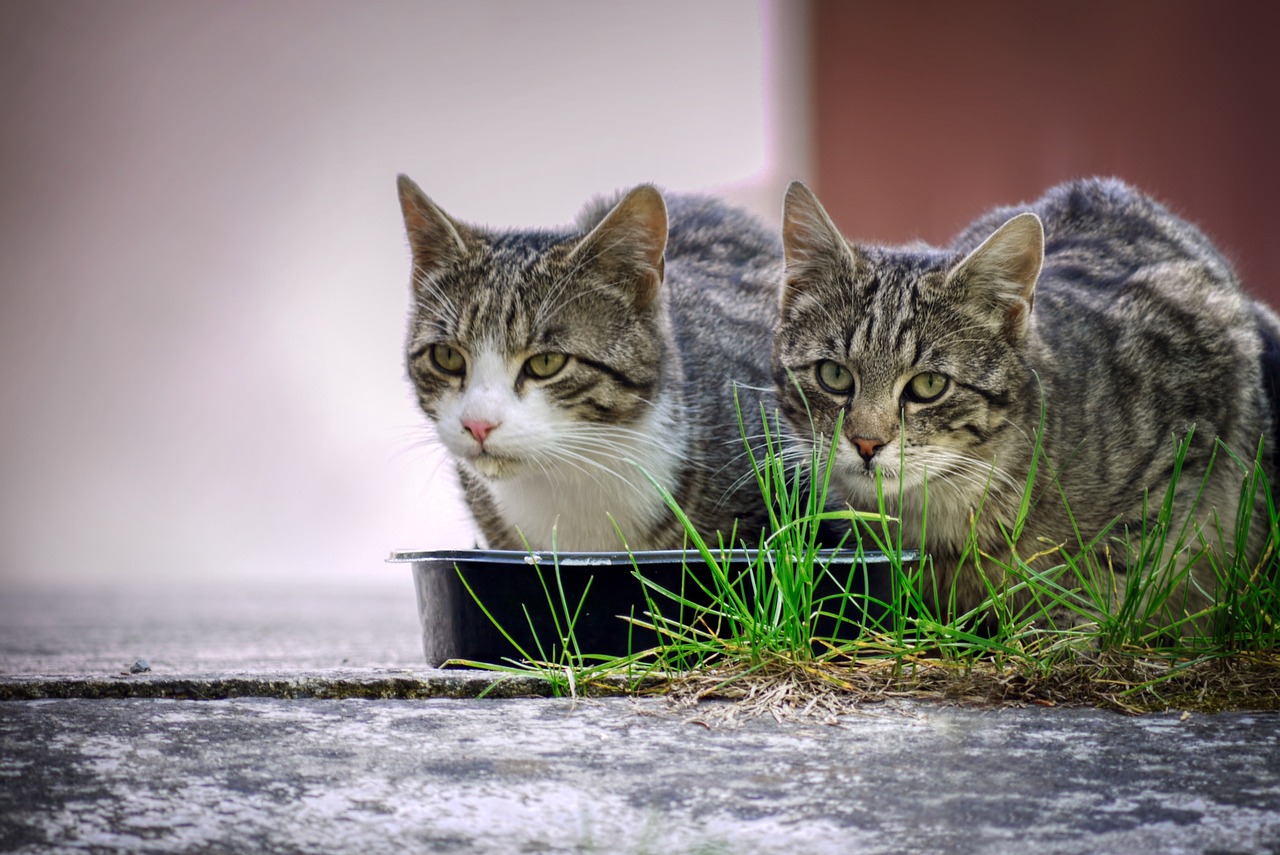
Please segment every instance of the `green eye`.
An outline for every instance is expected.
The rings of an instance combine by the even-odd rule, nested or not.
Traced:
[[[549,352],[534,355],[527,360],[524,367],[527,374],[538,379],[546,379],[553,376],[563,369],[567,361],[567,357],[564,353]]]
[[[816,375],[819,383],[825,390],[837,394],[843,394],[849,392],[855,383],[851,372],[839,363],[829,360],[823,360],[816,365]]]
[[[452,375],[465,375],[466,364],[465,357],[456,349],[446,344],[435,344],[430,351],[431,359],[436,368],[444,373]]]
[[[949,378],[945,375],[931,372],[927,372],[915,376],[908,383],[906,389],[906,398],[918,403],[928,403],[940,397],[949,388]]]

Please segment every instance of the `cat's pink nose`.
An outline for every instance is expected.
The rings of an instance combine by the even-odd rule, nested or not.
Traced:
[[[869,463],[879,449],[885,446],[885,442],[879,439],[859,437],[855,437],[850,439],[857,449],[860,455],[865,462]]]
[[[462,424],[465,430],[471,434],[477,441],[483,444],[490,432],[495,429],[497,425],[485,421],[477,420],[463,420]]]

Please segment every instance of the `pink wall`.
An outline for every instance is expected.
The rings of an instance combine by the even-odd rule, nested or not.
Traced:
[[[889,241],[916,238],[944,242],[971,218],[991,206],[1035,198],[1048,185],[1079,175],[1114,174],[1140,186],[1204,228],[1235,261],[1251,291],[1280,305],[1280,105],[1279,5],[1260,2],[1188,2],[956,3],[937,0],[909,3],[815,0],[812,13],[816,190],[835,219],[850,237]]]

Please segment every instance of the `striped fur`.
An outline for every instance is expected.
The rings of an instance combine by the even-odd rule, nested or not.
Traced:
[[[711,543],[718,531],[728,537],[737,521],[753,545],[765,519],[738,427],[734,401],[735,386],[748,415],[770,400],[769,351],[777,312],[781,249],[776,237],[745,214],[703,197],[662,196],[650,185],[588,206],[575,226],[552,230],[490,231],[454,221],[402,175],[398,187],[413,257],[413,302],[407,340],[407,367],[421,408],[456,464],[468,505],[488,545],[495,548],[567,550],[662,549],[683,546],[685,533],[641,469],[668,490]],[[564,366],[548,378],[532,375],[529,361],[544,354],[565,355]],[[450,374],[432,357],[442,345],[465,361],[465,371]]]
[[[1075,553],[1113,522],[1109,561],[1118,572],[1135,563],[1118,545],[1126,528],[1135,539],[1158,506],[1172,477],[1176,442],[1195,427],[1174,513],[1185,519],[1212,456],[1217,456],[1196,518],[1215,548],[1214,515],[1229,532],[1236,518],[1242,470],[1215,442],[1252,461],[1261,439],[1274,448],[1274,416],[1262,373],[1263,325],[1275,330],[1275,315],[1246,296],[1228,262],[1196,228],[1117,180],[1083,180],[1056,187],[1032,204],[993,211],[970,226],[948,248],[859,246],[845,242],[808,188],[791,186],[783,220],[787,272],[772,365],[783,411],[801,439],[832,436],[838,412],[845,416],[833,483],[855,508],[875,509],[877,474],[891,513],[901,515],[905,535],[931,553],[939,591],[967,611],[987,594],[980,573],[959,560],[973,529],[986,560],[982,572],[998,586],[1010,554],[1006,536],[1024,496],[1044,405],[1043,458],[1019,552],[1045,568],[1062,562],[1055,546]],[[833,360],[855,378],[849,391],[836,394],[820,384],[817,365]],[[930,372],[949,379],[937,400],[911,400],[908,383]],[[1214,589],[1206,561],[1198,561],[1185,605],[1194,611]],[[1257,507],[1248,560],[1258,560],[1267,521]],[[928,520],[922,519],[927,479]]]

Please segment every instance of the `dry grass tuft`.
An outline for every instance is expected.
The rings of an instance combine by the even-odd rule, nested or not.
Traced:
[[[658,689],[680,707],[694,707],[704,700],[731,700],[736,702],[709,715],[722,724],[740,716],[769,715],[779,721],[816,718],[834,724],[838,716],[858,712],[877,702],[904,699],[976,706],[1025,705],[1055,706],[1062,705],[1095,706],[1133,715],[1171,709],[1204,712],[1235,710],[1280,711],[1280,653],[1261,653],[1176,661],[1127,652],[1120,654],[1084,654],[1041,671],[980,661],[962,664],[935,659],[861,659],[850,662],[791,660],[775,654],[754,667],[731,661],[674,678]]]

